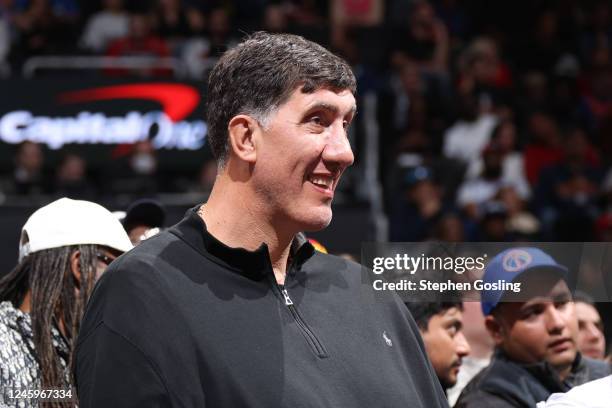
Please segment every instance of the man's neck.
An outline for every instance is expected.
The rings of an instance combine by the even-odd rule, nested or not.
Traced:
[[[572,364],[568,365],[565,365],[561,367],[553,367],[553,368],[557,373],[559,377],[560,380],[563,381],[570,375],[572,368]]]
[[[218,179],[207,202],[199,208],[198,214],[205,222],[208,232],[218,240],[229,247],[242,248],[253,251],[260,247],[263,242],[267,244],[271,263],[277,283],[284,284],[291,243],[295,235],[293,231],[284,231],[274,224],[273,214],[270,214],[265,204],[254,198],[254,194],[248,194],[235,182],[228,183]]]
[[[541,361],[538,363],[527,363],[518,361],[509,356],[503,349],[499,349],[502,353],[508,359],[529,367],[534,367],[545,368],[549,374],[551,370],[557,374],[559,380],[562,382],[570,375],[576,358],[575,357],[571,364],[567,364],[560,366],[556,366],[549,363],[545,361]]]

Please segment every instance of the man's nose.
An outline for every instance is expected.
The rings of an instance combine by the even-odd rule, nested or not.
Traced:
[[[462,332],[460,332],[455,335],[456,351],[457,355],[462,358],[470,354],[471,350],[471,348],[467,340]]]
[[[561,332],[565,328],[567,323],[561,311],[556,308],[555,305],[550,305],[547,309],[547,327],[549,332],[554,333]]]
[[[589,341],[594,342],[598,342],[600,337],[602,334],[598,327],[594,324],[590,323],[586,325],[586,328],[588,336]]]
[[[342,125],[342,122],[333,126],[325,147],[323,153],[322,157],[324,161],[333,166],[343,169],[353,164],[354,160],[354,155],[346,131]]]

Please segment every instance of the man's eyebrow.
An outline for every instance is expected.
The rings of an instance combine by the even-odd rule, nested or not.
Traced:
[[[461,329],[463,326],[462,320],[457,318],[452,318],[445,323],[447,323],[447,327],[456,327],[457,329]]]
[[[567,292],[564,291],[564,292],[553,294],[552,299],[554,302],[558,302],[571,301],[572,299],[571,294]]]
[[[548,301],[552,301],[542,296],[538,296],[531,299],[525,302],[521,305],[519,309],[522,311],[530,309],[530,308],[539,307],[541,306]]]
[[[328,103],[326,102],[317,102],[308,108],[308,111],[321,110],[325,110],[329,111],[334,114],[338,114],[339,113],[339,109],[337,105]],[[357,109],[356,105],[353,105],[349,111],[346,113],[350,113],[353,115],[357,114],[356,113]]]

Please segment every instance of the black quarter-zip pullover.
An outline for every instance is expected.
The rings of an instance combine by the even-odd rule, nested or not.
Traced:
[[[266,244],[255,251],[227,247],[209,234],[203,221],[192,208],[180,223],[143,243],[114,262],[100,280],[88,304],[78,339],[75,372],[81,407],[214,407],[292,407],[401,407],[426,408],[447,407],[446,399],[426,355],[417,327],[404,305],[391,293],[374,292],[358,264],[314,251],[311,245],[296,238],[292,247],[292,258],[284,285],[276,285]]]

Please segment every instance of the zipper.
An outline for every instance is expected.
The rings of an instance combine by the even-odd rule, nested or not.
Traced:
[[[322,344],[311,329],[310,329],[301,316],[289,295],[287,289],[282,285],[276,284],[284,300],[285,305],[289,311],[309,344],[315,353],[320,358],[326,358],[329,356],[326,350]]]
[[[284,297],[285,305],[288,306],[293,306],[293,303],[286,289],[280,287],[280,285],[279,284],[279,289],[280,289],[282,294]]]

